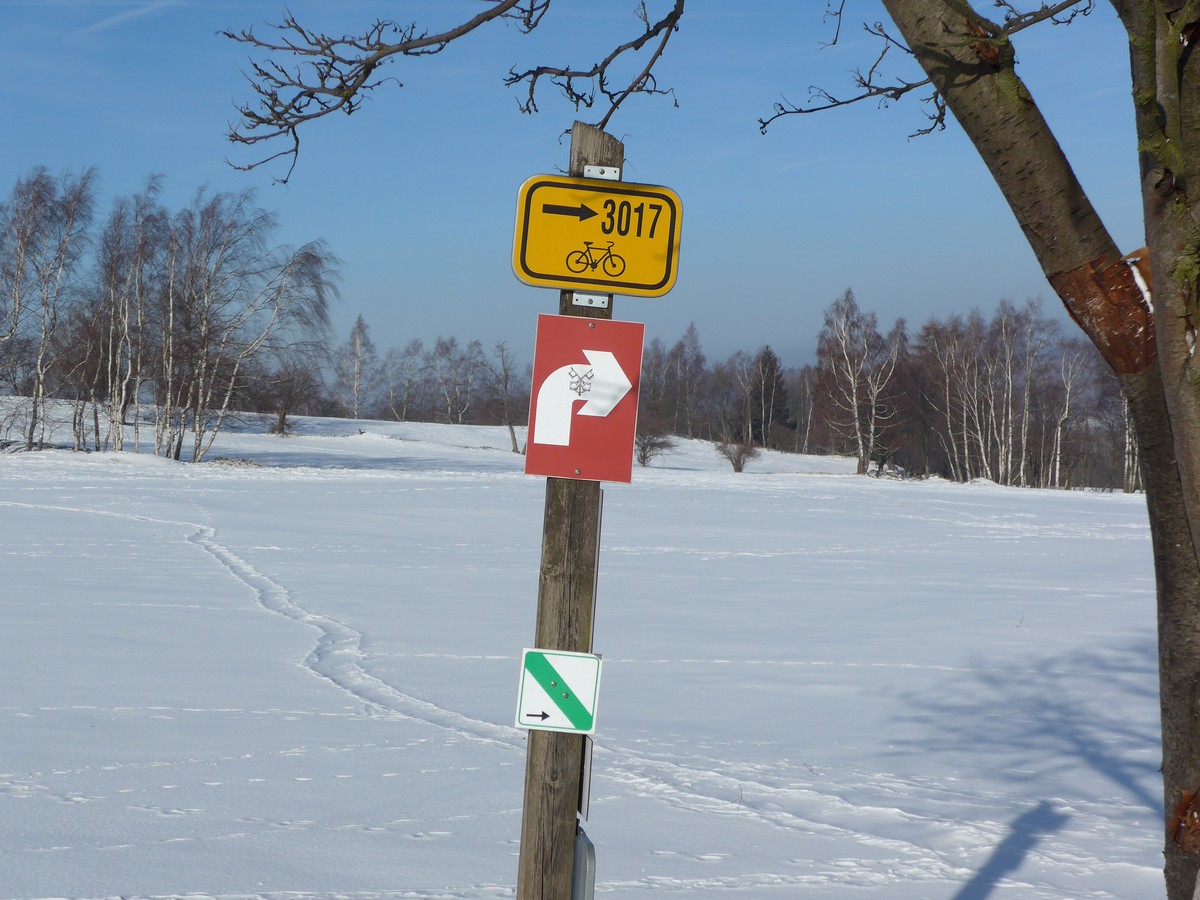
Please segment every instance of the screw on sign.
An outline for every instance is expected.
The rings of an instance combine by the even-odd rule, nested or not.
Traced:
[[[599,481],[631,482],[644,324],[541,314],[538,319],[525,472],[529,474]]]

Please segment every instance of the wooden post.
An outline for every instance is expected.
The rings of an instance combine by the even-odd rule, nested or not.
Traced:
[[[599,482],[548,477],[547,481],[535,642],[538,649],[591,652],[600,531],[601,492]],[[517,900],[570,900],[584,738],[580,735],[529,730],[517,890]],[[572,130],[569,175],[582,177],[585,165],[620,167],[623,163],[624,144],[597,128],[576,121]],[[562,291],[559,306],[560,315],[612,319],[611,298],[608,309],[571,306],[572,292]]]

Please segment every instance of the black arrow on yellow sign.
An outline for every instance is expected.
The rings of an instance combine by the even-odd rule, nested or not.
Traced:
[[[567,206],[552,204],[543,204],[542,211],[544,214],[577,217],[581,222],[599,214],[581,202],[578,206]]]

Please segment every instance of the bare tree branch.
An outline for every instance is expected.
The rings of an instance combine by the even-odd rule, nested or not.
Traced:
[[[1065,0],[1052,4],[1043,4],[1036,10],[1024,13],[1018,11],[1010,0],[992,0],[995,6],[1006,11],[1004,15],[1005,26],[1001,29],[1004,35],[1010,35],[1031,26],[1048,20],[1057,25],[1070,24],[1075,18],[1088,15],[1094,10],[1095,4],[1094,0]]]
[[[785,116],[822,112],[872,99],[882,106],[898,100],[913,91],[933,84],[930,78],[910,82],[897,77],[881,81],[880,69],[889,51],[895,48],[911,56],[911,50],[888,32],[881,22],[869,26],[864,24],[864,30],[882,40],[883,46],[877,58],[868,70],[854,69],[852,79],[858,93],[845,97],[839,97],[818,86],[809,86],[809,105],[798,106],[785,98],[773,105],[773,114],[757,121],[763,134],[774,121]],[[995,25],[980,17],[987,24],[972,32],[974,39],[972,45],[984,61],[998,56],[1000,46],[1006,43],[1011,35],[1037,24],[1048,21],[1059,26],[1069,24],[1078,17],[1089,15],[1094,9],[1096,0],[1061,0],[1052,4],[1042,3],[1036,10],[1020,12],[1011,0],[992,0],[994,6],[1004,10],[1004,25]],[[923,136],[945,127],[946,105],[939,93],[935,89],[921,101],[932,106],[932,112],[926,113],[931,123],[926,127],[916,130],[911,136]],[[839,42],[846,0],[839,0],[837,8],[833,10],[833,0],[827,0],[828,7],[825,17],[835,19],[835,35],[829,47]]]
[[[280,158],[292,157],[288,170],[280,181],[287,183],[299,154],[299,126],[339,110],[349,115],[357,110],[366,94],[389,80],[403,86],[397,79],[377,76],[377,69],[395,56],[424,56],[439,53],[453,41],[496,19],[515,20],[524,32],[537,27],[551,0],[489,0],[493,6],[466,22],[434,35],[411,24],[404,27],[391,20],[376,20],[363,35],[332,37],[304,28],[290,12],[280,24],[271,26],[280,36],[274,40],[261,39],[251,29],[221,33],[228,38],[269,53],[290,56],[296,63],[291,69],[273,59],[253,63],[247,77],[258,100],[254,103],[237,106],[242,121],[229,127],[228,139],[237,144],[253,145],[281,138],[290,139],[290,146],[248,165],[230,164],[245,171]]]
[[[521,112],[532,113],[538,110],[535,95],[539,80],[548,77],[576,107],[592,108],[598,95],[604,96],[608,103],[607,113],[594,125],[603,130],[622,102],[633,93],[671,95],[674,89],[659,89],[651,70],[663,53],[683,14],[685,0],[676,0],[672,9],[658,22],[651,25],[644,0],[639,3],[636,14],[645,27],[644,33],[635,39],[618,46],[602,60],[586,69],[541,66],[521,72],[511,70],[504,83],[510,87],[524,81],[528,86],[527,98],[520,105]],[[657,36],[659,41],[645,66],[623,89],[612,89],[609,84],[609,68],[623,55],[630,52],[636,53]],[[587,82],[587,87],[576,87],[579,81]]]
[[[878,57],[866,71],[855,69],[852,74],[852,80],[859,92],[849,97],[839,97],[818,86],[809,86],[810,106],[799,106],[785,99],[774,104],[772,116],[758,119],[760,132],[764,133],[773,122],[782,117],[797,114],[809,114],[846,106],[872,99],[882,106],[899,100],[912,91],[932,85],[929,77],[912,83],[898,78],[888,83],[879,83],[879,70],[890,50],[896,47],[906,54],[911,52],[887,33],[882,24],[877,22],[872,26],[863,25],[865,30],[882,38],[884,43]],[[933,103],[935,110],[929,126],[913,134],[925,134],[944,127],[945,107],[934,90],[924,102]]]
[[[840,33],[843,20],[843,16],[846,0],[839,0],[837,10],[833,11],[833,0],[827,0],[827,9],[823,19],[833,18],[835,21],[835,27],[834,36],[827,46],[833,46],[838,44],[840,37]]]
[[[283,139],[286,147],[248,164],[229,163],[236,169],[249,170],[280,159],[291,159],[286,174],[277,181],[286,183],[294,170],[300,149],[299,127],[335,112],[354,113],[369,93],[386,82],[404,86],[397,78],[380,75],[381,68],[396,57],[434,55],[487,23],[499,20],[513,21],[524,34],[537,28],[553,0],[484,0],[490,7],[464,23],[437,33],[420,30],[416,24],[402,25],[380,18],[360,35],[329,36],[303,27],[289,11],[281,23],[270,26],[275,36],[261,39],[252,29],[222,32],[223,36],[266,53],[265,60],[251,61],[247,76],[255,95],[253,102],[237,105],[240,120],[229,127],[228,139],[237,144],[254,146]],[[631,94],[672,94],[672,90],[659,88],[652,71],[683,13],[685,0],[675,0],[672,10],[652,25],[643,0],[635,13],[645,26],[642,35],[618,47],[589,69],[539,67],[520,73],[511,70],[504,82],[509,86],[528,81],[528,95],[519,107],[528,114],[537,110],[534,97],[539,79],[549,77],[577,107],[591,107],[598,94],[607,99],[607,111],[597,126],[603,129],[621,103]],[[625,86],[610,84],[610,68],[616,61],[658,39],[645,65]],[[577,87],[582,80],[591,82],[588,88]]]

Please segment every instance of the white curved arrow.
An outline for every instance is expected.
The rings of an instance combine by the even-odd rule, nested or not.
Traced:
[[[581,364],[567,365],[553,371],[543,382],[538,391],[535,406],[535,420],[531,442],[540,444],[566,446],[570,444],[571,425],[575,400],[586,399],[584,405],[578,409],[577,414],[598,417],[607,417],[632,388],[632,384],[611,351],[585,350],[581,351],[590,363],[592,376],[585,394],[575,389],[581,375],[586,373]]]

